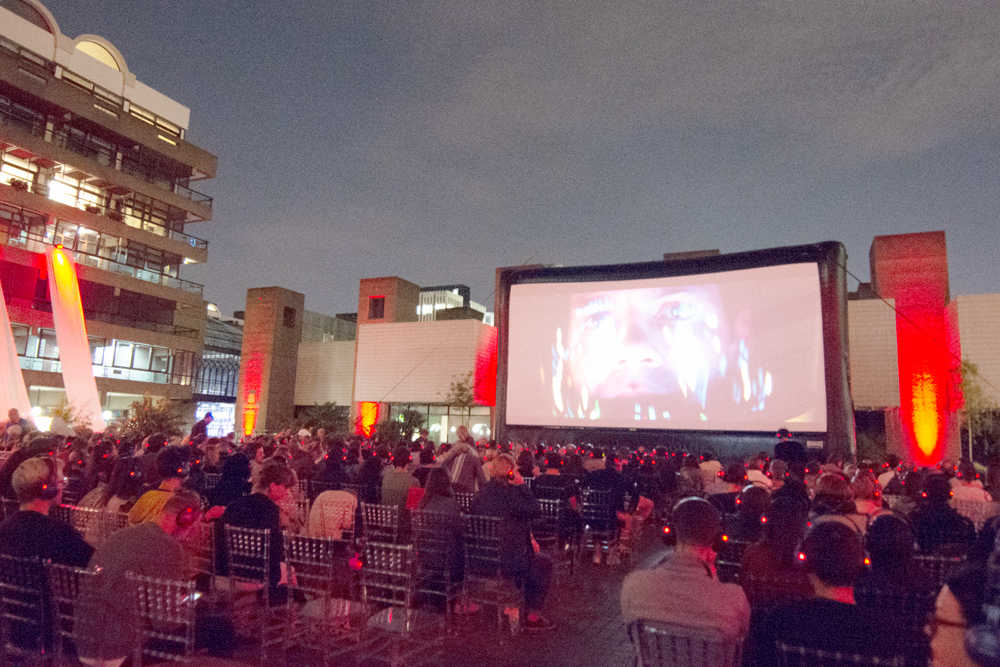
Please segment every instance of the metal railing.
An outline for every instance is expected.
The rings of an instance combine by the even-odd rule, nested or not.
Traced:
[[[149,371],[100,365],[92,365],[93,372],[95,377],[145,382],[186,386],[191,384],[192,379],[190,375],[176,375],[164,372]],[[20,369],[57,373],[61,373],[61,362],[58,360],[38,358],[19,357]]]
[[[200,284],[115,261],[101,256],[84,253],[80,251],[72,251],[75,261],[80,264],[132,277],[143,281],[161,285],[199,295],[203,295],[203,286]],[[47,248],[56,244],[43,236],[22,230],[12,229],[9,224],[0,222],[0,232],[5,232],[8,236],[5,244],[32,252],[44,253]]]
[[[95,100],[95,105],[116,116],[126,112],[133,117],[152,126],[159,133],[165,134],[169,140],[184,140],[184,131],[181,127],[142,107],[129,102],[126,109],[126,99],[67,69],[63,69],[61,79],[78,89],[91,95]],[[0,47],[17,57],[19,66],[36,76],[44,77],[54,75],[56,68],[55,63],[22,47],[6,38],[0,37]],[[196,203],[212,208],[214,202],[213,198],[179,183],[171,182],[169,190]],[[9,123],[47,140],[45,122],[37,123],[37,119],[31,119],[28,125],[13,122]],[[72,151],[85,156],[99,158],[89,150],[68,142],[61,145]],[[53,137],[66,134],[58,131],[52,133]],[[151,178],[147,178],[148,182],[156,182]],[[102,164],[110,164],[102,160]]]

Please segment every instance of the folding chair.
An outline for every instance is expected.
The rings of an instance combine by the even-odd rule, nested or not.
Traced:
[[[190,662],[195,650],[195,612],[197,595],[194,581],[179,581],[142,576],[128,571],[126,580],[132,588],[135,603],[136,621],[133,665],[141,666],[144,655],[158,660],[168,660],[178,662]]]
[[[935,584],[936,590],[940,590],[944,583],[951,569],[965,561],[965,555],[916,554],[914,554],[914,559]]]
[[[64,660],[68,648],[71,654],[76,654],[79,641],[89,635],[89,628],[76,625],[76,616],[86,615],[88,608],[94,608],[96,601],[86,593],[96,590],[100,569],[80,568],[48,562],[46,567],[54,617],[55,643],[55,665],[76,664],[72,661]],[[102,647],[98,645],[98,657],[104,657]]]
[[[400,508],[395,505],[387,505],[362,502],[362,539],[366,542],[398,543],[400,539]]]
[[[721,634],[658,622],[640,620],[629,624],[628,633],[637,653],[637,667],[735,667],[740,665],[742,650],[742,639],[734,637],[728,637]]]
[[[269,646],[280,642],[280,634],[275,634],[277,620],[272,613],[270,596],[271,580],[271,530],[246,528],[225,525],[223,526],[230,590],[230,609],[235,612],[235,602],[240,590],[260,596],[260,619],[259,624],[261,643],[259,658],[262,664],[266,658],[266,651]]]
[[[512,608],[517,609],[519,619],[524,607],[523,593],[512,578],[503,574],[500,561],[500,549],[501,543],[499,526],[502,519],[498,517],[474,515],[465,515],[465,595],[466,599],[484,605],[496,606],[497,629],[503,629],[503,616],[505,609]],[[512,624],[512,632],[517,632],[517,627]]]
[[[904,656],[895,656],[888,658],[870,655],[836,652],[830,652],[818,649],[796,646],[791,646],[778,641],[777,647],[781,660],[782,667],[836,667],[844,665],[849,665],[855,667],[904,667],[905,661]]]
[[[472,501],[474,494],[465,492],[456,492],[454,495],[456,501],[459,505],[463,513],[470,513]]]
[[[204,491],[207,492],[213,490],[218,484],[221,479],[222,475],[221,473],[204,473]]]
[[[581,493],[581,510],[583,518],[583,535],[584,553],[598,553],[598,548],[603,556],[607,556],[616,545],[618,532],[618,522],[616,508],[612,506],[611,492],[593,489],[583,489]]]
[[[414,510],[411,515],[417,567],[416,591],[418,595],[443,600],[446,623],[451,626],[453,606],[461,593],[463,583],[464,561],[461,539],[455,539],[453,519],[445,514],[420,510]]]
[[[45,569],[39,559],[26,559],[0,554],[0,656],[8,656],[18,660],[45,664],[51,644],[51,621]]]
[[[363,620],[362,607],[357,597],[357,576],[347,565],[354,552],[352,543],[328,538],[287,535],[285,543],[286,561],[290,571],[285,646],[302,645],[317,649],[322,653],[325,666],[332,659],[358,647]]]
[[[357,500],[346,492],[338,490],[325,490],[314,498],[307,523],[312,537],[325,537],[340,540],[346,539],[353,542]],[[318,526],[312,523],[312,515],[319,513],[319,519]],[[319,532],[313,533],[314,528]]]
[[[568,569],[571,576],[574,571],[575,551],[567,523],[567,506],[566,501],[559,499],[538,499],[541,509],[541,516],[532,524],[532,534],[539,546],[541,551],[550,554],[557,573],[562,569]]]
[[[723,542],[716,560],[716,567],[719,580],[725,583],[739,583],[743,556],[746,550],[754,542],[735,539],[723,534]]]

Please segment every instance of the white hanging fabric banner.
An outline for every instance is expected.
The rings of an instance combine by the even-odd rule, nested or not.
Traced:
[[[62,374],[68,403],[80,420],[89,422],[91,430],[103,432],[105,425],[93,370],[91,353],[87,335],[75,264],[71,253],[59,247],[48,250],[48,283]]]
[[[22,418],[30,419],[30,413],[31,407],[19,360],[5,301],[2,298],[2,286],[0,286],[0,333],[3,337],[2,346],[0,353],[0,420],[5,419],[7,411],[11,408],[17,408]],[[0,434],[0,442],[5,435]]]

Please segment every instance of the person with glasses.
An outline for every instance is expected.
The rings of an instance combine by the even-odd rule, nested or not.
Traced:
[[[926,631],[930,639],[931,667],[972,667],[978,665],[967,652],[965,642],[967,627],[985,622],[983,607],[985,601],[987,575],[986,568],[975,563],[958,567],[950,573],[936,601],[935,608],[929,616]]]

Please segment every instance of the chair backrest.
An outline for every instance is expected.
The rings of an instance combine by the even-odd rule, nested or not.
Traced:
[[[454,495],[456,501],[461,509],[462,512],[466,513],[470,512],[474,494],[466,492],[455,492]]]
[[[746,540],[740,540],[724,535],[722,544],[716,562],[716,566],[720,580],[726,583],[738,582],[744,553],[754,543]]]
[[[375,603],[408,609],[411,607],[413,591],[413,545],[403,545],[374,542],[366,542],[363,547],[361,576],[363,597],[366,604]]]
[[[48,599],[46,575],[43,564],[36,558],[27,559],[0,554],[0,639],[2,652],[31,652],[44,653],[48,632]]]
[[[227,551],[229,567],[229,576],[233,578],[262,583],[269,583],[270,561],[270,550],[271,538],[269,530],[246,528],[228,525],[224,525],[225,547]]]
[[[755,576],[751,574],[742,573],[739,583],[743,588],[754,612],[766,611],[779,604],[792,601],[810,599],[813,595],[813,590],[804,572],[798,572],[772,576]]]
[[[980,531],[991,518],[1000,514],[1000,502],[985,502],[973,500],[964,500],[952,499],[950,502],[951,506],[960,514],[973,522],[977,531]]]
[[[501,517],[470,515],[463,515],[466,565],[466,576],[494,576],[500,574],[500,529]]]
[[[629,635],[636,650],[638,659],[638,667],[735,667],[740,664],[743,643],[737,638],[720,634],[657,622],[640,620],[629,625]]]
[[[209,491],[215,488],[218,484],[221,479],[222,475],[221,473],[204,473],[204,490]]]
[[[54,617],[55,632],[57,637],[57,655],[62,655],[66,641],[75,643],[81,636],[86,636],[89,628],[77,627],[74,620],[77,615],[99,604],[96,597],[85,594],[89,591],[96,591],[97,580],[101,573],[100,569],[80,568],[48,562],[46,567]]]
[[[615,525],[616,508],[612,507],[612,495],[609,491],[594,489],[583,489],[581,493],[581,511],[585,525],[588,529],[602,531],[613,529]]]
[[[953,556],[934,554],[917,554],[913,557],[935,585],[935,590],[940,590],[944,583],[951,569],[965,561],[965,555],[957,555]]]
[[[79,507],[72,505],[64,504],[60,507],[67,523],[82,535],[87,536],[97,535],[100,531],[101,519],[101,515],[105,513],[100,509]]]
[[[13,499],[3,498],[0,502],[0,507],[2,507],[2,517],[5,519],[17,512],[20,506],[19,502]]]
[[[322,525],[318,527],[310,525],[310,530],[315,528],[324,532],[311,536],[318,537],[331,537],[335,539],[343,539],[345,531],[348,537],[353,537],[353,530],[356,514],[356,500],[348,496],[345,492],[336,490],[326,490],[316,496],[311,508],[310,513],[320,512],[322,516]]]
[[[295,576],[290,578],[290,588],[323,595],[328,595],[336,589],[342,593],[344,581],[333,581],[347,569],[347,562],[353,555],[353,549],[350,542],[323,537],[311,537],[286,534],[284,542],[285,546],[285,559],[289,567],[295,572]],[[289,603],[293,603],[293,596],[288,596]]]
[[[905,656],[882,657],[870,655],[826,651],[819,649],[788,645],[778,641],[777,647],[782,667],[833,667],[845,665],[856,667],[903,667],[905,663]]]
[[[456,566],[461,555],[455,543],[453,529],[453,520],[448,514],[417,509],[411,512],[411,523],[413,531],[413,541],[417,557],[417,562],[424,571],[431,570],[448,574]]]
[[[363,538],[367,541],[393,543],[398,540],[400,528],[400,509],[398,505],[388,505],[362,502]]]
[[[157,659],[185,662],[191,659],[195,645],[195,611],[197,594],[194,581],[179,581],[143,576],[128,572],[125,578],[133,590],[137,622],[134,665],[141,665],[143,654]]]

